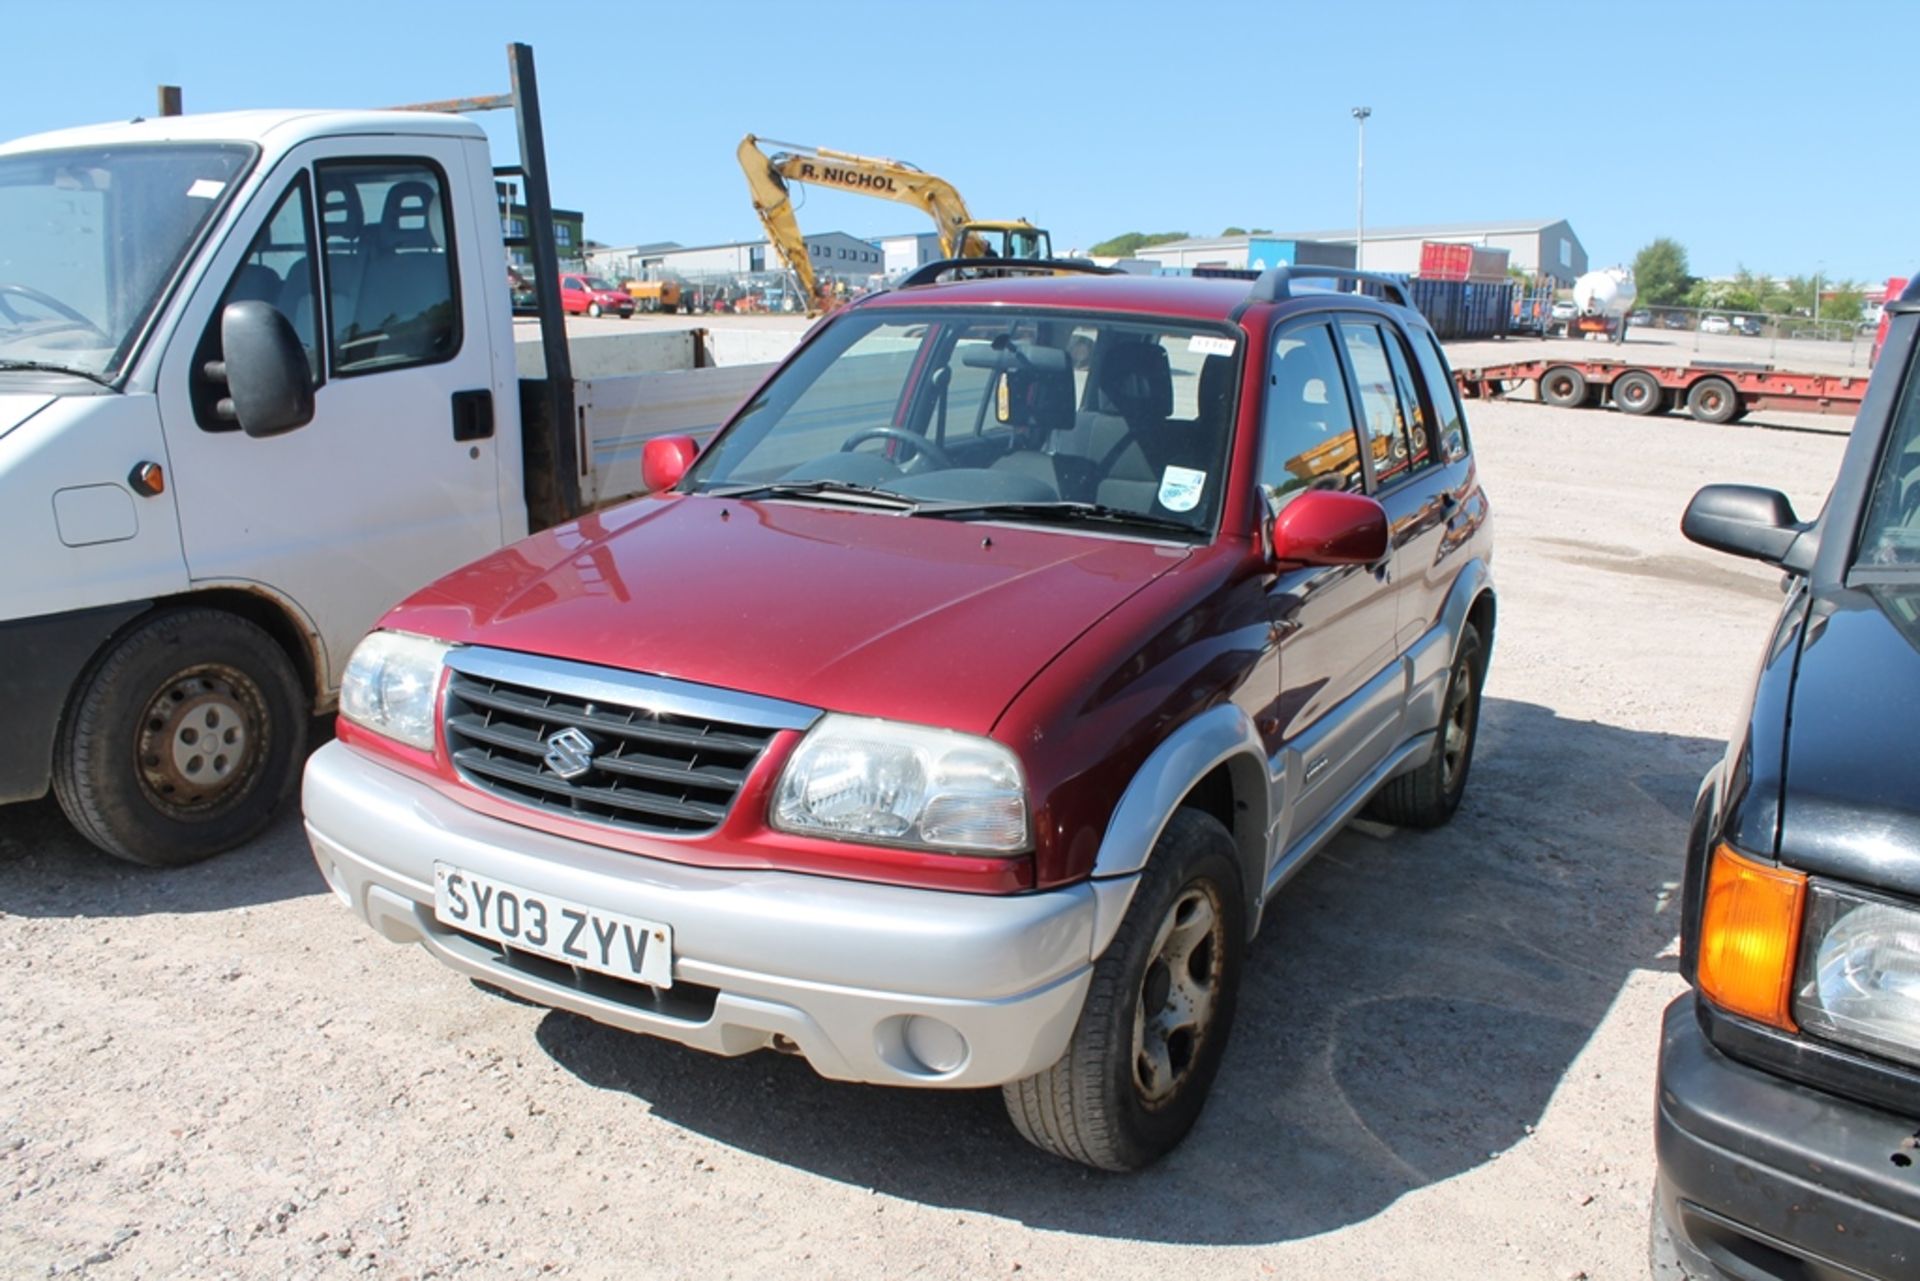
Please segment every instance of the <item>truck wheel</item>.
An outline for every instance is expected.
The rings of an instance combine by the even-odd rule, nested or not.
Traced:
[[[1620,375],[1611,385],[1611,395],[1614,404],[1625,413],[1636,415],[1650,415],[1662,412],[1665,406],[1663,390],[1655,376],[1641,370],[1632,370]]]
[[[1588,385],[1584,376],[1576,369],[1564,365],[1548,368],[1541,376],[1539,382],[1540,399],[1545,403],[1558,407],[1567,408],[1579,407],[1585,404],[1588,392]]]
[[[1446,824],[1459,805],[1468,778],[1477,732],[1485,661],[1482,642],[1475,627],[1469,623],[1463,629],[1443,703],[1442,714],[1434,750],[1421,767],[1386,781],[1369,804],[1370,816],[1394,826],[1428,829]]]
[[[183,866],[241,844],[265,829],[291,794],[306,745],[307,717],[299,681],[286,655],[265,631],[244,619],[212,609],[188,609],[151,616],[113,644],[94,664],[75,690],[56,742],[53,778],[58,803],[79,833],[110,854],[148,866]]]
[[[1243,892],[1232,837],[1212,816],[1183,807],[1172,815],[1150,858],[1119,931],[1094,967],[1092,981],[1072,1039],[1060,1061],[1032,1076],[1003,1086],[1004,1103],[1016,1127],[1027,1140],[1050,1153],[1107,1171],[1140,1170],[1180,1143],[1203,1108],[1232,1025],[1246,942]]]
[[[1688,390],[1686,402],[1689,414],[1699,421],[1712,424],[1722,424],[1732,421],[1740,411],[1740,399],[1732,384],[1721,378],[1706,378],[1696,383]]]

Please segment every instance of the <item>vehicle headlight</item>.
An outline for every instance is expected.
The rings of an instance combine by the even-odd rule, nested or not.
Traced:
[[[1892,901],[1816,883],[1812,887],[1796,988],[1795,1015],[1804,1031],[1911,1064],[1920,1065],[1920,912]]]
[[[1017,758],[1002,744],[970,735],[879,720],[827,715],[811,729],[788,762],[776,790],[771,819],[775,827],[798,834],[962,852],[1012,853],[1029,846],[1024,776]]]
[[[435,699],[445,656],[452,647],[448,643],[400,632],[376,631],[364,638],[351,654],[343,679],[340,697],[340,714],[356,725],[415,748],[429,751],[434,747]]]

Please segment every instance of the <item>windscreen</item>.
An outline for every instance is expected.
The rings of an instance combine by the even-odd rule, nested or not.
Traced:
[[[1858,564],[1862,566],[1920,566],[1920,388],[1915,370],[1920,370],[1920,352],[1916,352],[1915,367],[1909,369],[1901,399],[1870,496],[1859,548]]]
[[[740,414],[691,472],[682,489],[705,493],[747,486],[825,482],[874,490],[924,505],[996,504],[1006,519],[1021,520],[1020,505],[1092,504],[1111,530],[1117,517],[1135,517],[1142,526],[1199,533],[1212,529],[1222,503],[1239,363],[1236,338],[1187,323],[1051,311],[907,312],[891,308],[842,316],[801,352]]]
[[[252,159],[253,149],[241,144],[180,144],[57,150],[0,156],[0,367],[52,366],[111,381],[130,360],[143,327],[185,258]]]

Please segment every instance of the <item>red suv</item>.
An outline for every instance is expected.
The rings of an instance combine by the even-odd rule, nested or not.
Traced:
[[[631,296],[604,279],[575,273],[563,273],[560,278],[562,309],[569,314],[584,314],[595,317],[608,313],[614,313],[624,319],[632,316],[635,304]]]
[[[1467,780],[1495,619],[1489,517],[1455,387],[1430,328],[1412,309],[1358,294],[1302,290],[1286,268],[1248,282],[1084,274],[918,283],[945,263],[818,326],[699,455],[684,436],[647,443],[649,497],[539,534],[432,584],[392,611],[350,660],[337,738],[309,763],[304,806],[318,866],[375,930],[520,997],[725,1055],[781,1049],[837,1079],[907,1086],[1000,1087],[1017,1128],[1046,1150],[1105,1169],[1139,1168],[1175,1145],[1196,1119],[1227,1043],[1247,944],[1281,886],[1364,807],[1390,824],[1435,826],[1453,814]]]

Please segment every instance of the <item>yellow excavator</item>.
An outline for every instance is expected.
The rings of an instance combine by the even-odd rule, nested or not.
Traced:
[[[769,236],[799,280],[811,316],[829,308],[826,283],[817,280],[791,204],[790,184],[804,183],[916,205],[931,217],[939,234],[943,255],[950,258],[986,258],[1038,261],[1052,258],[1049,232],[1026,221],[984,221],[972,219],[958,191],[947,181],[904,162],[760,138],[748,133],[736,151],[751,192],[754,206]],[[778,149],[770,155],[761,149],[761,142]]]

